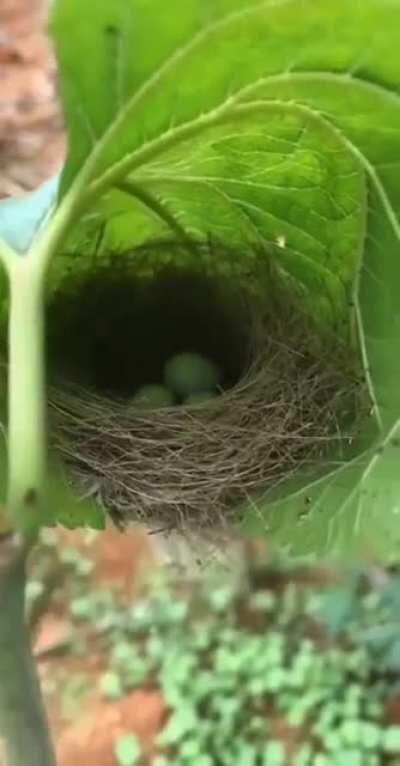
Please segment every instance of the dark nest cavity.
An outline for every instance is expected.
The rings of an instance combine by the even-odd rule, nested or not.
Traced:
[[[48,344],[52,383],[50,391],[50,418],[53,443],[67,470],[69,479],[81,494],[95,497],[120,527],[135,521],[154,529],[205,530],[237,523],[243,506],[298,473],[299,469],[322,464],[331,450],[356,431],[362,401],[355,361],[336,339],[318,336],[301,310],[287,295],[263,302],[236,285],[193,272],[167,272],[147,279],[100,269],[94,273],[68,278],[51,300],[48,309]],[[161,381],[164,362],[177,351],[196,350],[218,363],[224,371],[221,395],[206,404],[143,410],[128,402],[138,385]]]

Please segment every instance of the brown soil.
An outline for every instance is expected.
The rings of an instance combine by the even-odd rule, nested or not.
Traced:
[[[62,531],[62,544],[76,549],[89,556],[94,561],[94,568],[91,575],[93,582],[96,586],[104,586],[108,588],[115,586],[124,594],[130,598],[134,597],[140,589],[142,580],[140,575],[146,571],[154,561],[146,537],[139,533],[132,533],[124,534],[110,526],[105,533],[93,536],[90,532],[86,534],[78,530]]]
[[[107,656],[89,627],[81,632],[87,644],[84,657],[63,653],[50,655],[45,653],[69,639],[71,628],[68,607],[60,595],[41,620],[34,644],[34,652],[38,658],[38,666],[53,738],[57,752],[58,766],[83,766],[94,763],[98,766],[115,766],[114,745],[120,736],[134,733],[140,741],[147,765],[151,763],[155,737],[166,720],[167,711],[159,693],[155,691],[140,690],[120,700],[110,702],[103,699],[99,689],[99,679],[107,668]],[[112,529],[94,536],[89,532],[60,530],[58,534],[59,550],[73,547],[81,552],[95,564],[90,577],[94,586],[112,588],[116,586],[128,604],[141,589],[147,573],[154,563],[147,537],[139,532],[124,535]]]
[[[143,754],[150,764],[154,749],[154,739],[164,724],[168,712],[158,691],[147,691],[139,690],[117,702],[93,701],[77,723],[71,726],[63,732],[57,743],[57,750],[60,766],[95,764],[99,766],[115,766],[116,762],[113,749],[113,744],[119,737],[128,733],[134,733],[141,742]]]

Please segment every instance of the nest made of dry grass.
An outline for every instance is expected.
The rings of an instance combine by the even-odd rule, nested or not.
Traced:
[[[154,529],[202,530],[235,525],[242,505],[289,478],[302,468],[319,464],[335,442],[340,442],[350,434],[343,432],[343,421],[349,422],[353,433],[360,399],[360,385],[348,356],[334,341],[321,343],[310,328],[293,313],[282,321],[270,316],[261,322],[257,318],[257,329],[248,368],[235,386],[207,404],[194,407],[181,406],[151,410],[134,409],[125,402],[73,385],[60,385],[50,391],[50,416],[55,447],[68,469],[71,481],[83,492],[95,496],[120,527],[134,520]]]

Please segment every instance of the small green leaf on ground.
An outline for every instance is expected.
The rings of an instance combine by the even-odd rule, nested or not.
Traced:
[[[140,744],[136,736],[132,734],[127,734],[127,735],[120,737],[115,744],[115,754],[118,766],[134,766],[139,763],[139,761],[141,754],[141,749]]]

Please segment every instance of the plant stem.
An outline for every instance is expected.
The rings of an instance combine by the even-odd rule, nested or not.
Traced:
[[[18,258],[10,272],[10,285],[11,301],[9,323],[8,433],[9,458],[7,510],[25,537],[33,535],[40,523],[39,511],[44,505],[43,498],[46,467],[46,419],[44,353],[44,278],[33,257]]]
[[[0,738],[6,747],[6,766],[55,766],[56,762],[49,736],[49,731],[42,702],[39,683],[30,647],[28,632],[25,619],[25,566],[27,550],[9,551],[8,561],[4,562],[4,548],[12,543],[2,543],[0,563]]]
[[[4,240],[0,238],[0,259],[7,271],[11,268],[15,258],[17,255],[14,251]]]

